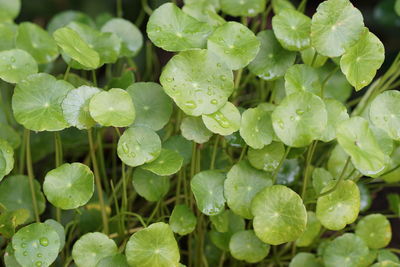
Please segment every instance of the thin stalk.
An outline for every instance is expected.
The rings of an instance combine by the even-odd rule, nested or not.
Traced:
[[[311,166],[312,159],[316,148],[317,144],[318,141],[313,141],[308,150],[306,161],[306,167],[304,173],[304,177],[301,195],[301,196],[304,201],[304,198],[308,184],[309,176],[309,170]]]
[[[151,15],[153,11],[150,7],[147,2],[147,0],[141,0],[142,7],[145,12],[150,16]]]
[[[25,164],[26,152],[26,148],[27,136],[24,134],[23,136],[22,143],[20,147],[19,154],[20,152],[19,159],[19,172],[20,174],[24,174],[25,172]]]
[[[92,75],[92,80],[95,87],[97,87],[97,82],[96,71],[94,70],[91,71]]]
[[[90,149],[90,154],[91,156],[94,173],[96,185],[96,187],[101,208],[102,221],[103,225],[103,229],[106,235],[107,233],[108,235],[109,231],[108,220],[103,195],[100,176],[98,165],[96,157],[94,144],[93,140],[92,131],[91,129],[88,129],[88,138]]]
[[[70,72],[71,67],[68,65],[65,73],[63,79],[66,80],[67,80],[68,76]]]
[[[117,17],[121,18],[123,14],[122,7],[122,0],[117,0],[117,9],[116,7],[117,11]]]
[[[350,157],[348,157],[340,175],[339,178],[335,184],[332,188],[324,192],[320,193],[317,197],[318,198],[329,194],[335,191],[340,183],[343,179],[347,168],[350,162]]]
[[[303,13],[305,10],[307,4],[307,0],[302,0],[298,7],[298,11],[299,11]]]
[[[33,207],[34,210],[34,214],[36,222],[40,222],[39,211],[36,197],[35,193],[34,182],[34,175],[32,162],[30,144],[30,132],[27,128],[26,130],[25,128],[24,133],[26,140],[26,157],[27,169],[31,194]]]
[[[54,134],[55,144],[55,164],[56,168],[60,166],[62,164],[63,160],[63,151],[61,138],[59,132],[55,132]],[[61,223],[61,209],[57,207],[56,210],[56,217],[57,221]]]
[[[218,148],[219,140],[220,138],[218,134],[215,139],[214,145],[213,147],[211,160],[210,167],[211,170],[214,169],[215,165],[215,162]]]

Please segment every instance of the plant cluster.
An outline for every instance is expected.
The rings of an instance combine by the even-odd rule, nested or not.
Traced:
[[[374,79],[385,58],[384,46],[378,38],[365,27],[362,13],[347,0],[327,0],[321,3],[311,18],[305,14],[306,0],[297,7],[287,0],[185,0],[182,8],[174,2],[164,3],[153,10],[145,0],[136,24],[122,18],[121,1],[117,1],[117,17],[101,16],[94,20],[82,12],[66,11],[55,16],[44,29],[32,22],[14,23],[21,7],[18,0],[0,0],[0,76],[1,82],[0,167],[0,233],[4,264],[9,267],[72,266],[96,267],[107,266],[165,267],[180,266],[375,266],[400,266],[399,249],[389,245],[392,238],[390,218],[398,218],[400,211],[400,194],[388,194],[391,210],[369,211],[374,194],[388,186],[400,186],[400,91],[400,53],[391,63],[385,73]],[[137,55],[144,45],[146,64],[140,67]],[[147,17],[146,40],[139,29]],[[353,96],[353,91],[363,90],[367,92]]]

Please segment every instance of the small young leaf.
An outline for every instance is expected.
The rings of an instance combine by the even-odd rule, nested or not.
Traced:
[[[2,37],[2,41],[0,44],[0,51],[9,50],[14,48],[15,46],[15,38],[18,28],[16,24],[10,22],[6,22],[4,23],[0,23],[0,36]]]
[[[6,82],[11,83],[18,83],[30,75],[38,72],[38,67],[36,62],[34,58],[30,54],[23,50],[19,49],[11,49],[13,50],[8,50],[0,52],[0,78]]]
[[[300,237],[305,230],[306,229],[307,217],[306,209],[299,195],[288,187],[281,185],[274,185],[265,188],[255,196],[252,202],[252,213],[254,216],[253,227],[257,237],[267,244],[277,245],[295,240]]]
[[[1,0],[0,3],[0,22],[4,22],[13,20],[17,17],[20,12],[21,6],[21,1],[19,0]]]
[[[222,107],[226,103],[228,98],[232,93],[234,88],[232,71],[219,59],[214,55],[206,50],[193,50],[179,53],[173,57],[164,68],[160,77],[160,81],[166,92],[185,113],[192,116],[198,116],[204,114],[210,114],[215,112]]]
[[[201,212],[209,216],[218,214],[223,211],[225,205],[224,188],[224,184],[225,176],[219,172],[213,170],[209,170],[198,173],[192,178],[191,183],[191,189],[193,193],[196,200],[197,205]]]
[[[204,143],[208,141],[212,135],[211,131],[207,129],[203,122],[203,120],[197,117],[185,117],[182,121],[180,128],[183,137],[187,139],[195,142],[200,144]]]
[[[313,187],[316,193],[316,194],[320,194],[323,190],[330,182],[334,180],[332,174],[323,168],[316,168],[313,170],[312,177],[312,181]]]
[[[314,254],[309,253],[305,252],[300,252],[294,256],[289,265],[289,267],[306,267],[304,266],[311,267],[323,267],[322,263],[316,258]]]
[[[233,16],[244,16],[253,17],[260,13],[264,11],[266,6],[266,0],[245,0],[247,1],[239,0],[220,0],[221,8],[222,11],[227,14]]]
[[[266,30],[258,33],[257,37],[260,41],[261,44],[259,52],[254,60],[249,64],[249,68],[250,72],[265,80],[273,80],[283,76],[289,67],[294,64],[296,56],[295,52],[290,52],[284,49],[277,40],[272,30]]]
[[[259,262],[265,258],[268,254],[270,249],[269,245],[264,243],[258,239],[253,230],[244,230],[244,231],[240,231],[233,234],[230,240],[229,245],[230,252],[234,258],[239,260],[243,260],[249,263],[255,263]]]
[[[287,71],[284,77],[285,81],[285,91],[287,96],[293,93],[307,91],[315,94],[320,96],[321,90],[321,83],[318,71],[312,67],[302,64],[297,64],[290,67]]]
[[[251,165],[257,169],[266,171],[267,172],[274,172],[278,166],[284,155],[285,149],[284,145],[280,142],[273,142],[270,144],[265,146],[261,149],[254,149],[250,148],[248,151],[248,158]]]
[[[61,252],[64,247],[65,243],[65,238],[66,240],[65,234],[65,230],[62,224],[52,219],[47,219],[44,223],[50,226],[55,230],[59,237],[60,242],[59,251]]]
[[[388,219],[384,215],[380,214],[371,214],[361,219],[358,223],[356,227],[355,234],[363,239],[369,248],[374,249],[384,248],[388,245],[391,240],[392,236],[392,232],[390,223]]]
[[[144,169],[152,172],[158,175],[162,176],[166,176],[174,174],[179,171],[182,166],[183,160],[183,159],[179,153],[173,150],[166,149],[162,149],[160,155],[153,161],[149,163],[144,164],[142,167]]]
[[[340,102],[334,99],[328,98],[329,99],[324,99],[325,106],[327,111],[328,119],[327,127],[325,128],[324,132],[320,138],[319,139],[325,142],[329,142],[335,139],[336,137],[336,128],[341,122],[346,120],[349,119],[349,115],[347,111],[347,108]]]
[[[252,31],[242,24],[235,22],[228,22],[216,29],[208,39],[207,44],[207,49],[219,57],[230,69],[235,70],[240,69],[248,65],[256,56],[259,50],[260,42],[256,37]]]
[[[170,185],[169,177],[165,177],[157,175],[149,171],[145,170],[141,168],[136,168],[133,174],[132,183],[137,193],[148,201],[158,201],[162,199],[168,192]]]
[[[48,32],[52,34],[58,29],[66,26],[70,23],[72,22],[76,22],[85,24],[94,28],[96,27],[95,22],[86,14],[85,13],[73,10],[67,10],[57,14],[53,17],[52,18],[48,24],[47,27]]]
[[[183,236],[188,234],[194,231],[197,223],[197,219],[193,212],[188,206],[184,204],[180,204],[175,206],[170,216],[169,220],[169,224],[173,232]]]
[[[79,163],[74,163],[70,164],[66,163],[52,170],[46,174],[43,186],[43,190],[49,202],[55,206],[62,209],[74,209],[84,205],[89,201],[93,194],[94,190],[94,176],[91,170],[86,165]]]
[[[350,180],[340,181],[339,183],[334,191],[326,195],[319,197],[317,201],[316,214],[319,220],[324,227],[330,230],[341,230],[348,224],[353,223],[357,218],[360,208],[360,193],[356,184]],[[322,191],[322,193],[326,192],[334,187],[337,181],[333,180],[327,184]]]
[[[180,258],[178,245],[175,239],[172,231],[169,225],[162,222],[152,224],[145,229],[143,229],[132,235],[127,243],[125,252],[129,266],[135,266],[139,267],[154,266],[163,267],[178,266]]]
[[[148,128],[144,127],[135,127],[137,126],[129,128],[123,133],[118,142],[117,152],[120,159],[126,164],[133,167],[141,165],[145,163],[150,162],[154,160],[160,155],[161,151],[161,141],[158,135],[152,130]]]
[[[302,235],[296,241],[296,246],[299,247],[307,247],[311,245],[319,235],[320,234],[321,224],[317,218],[314,212],[308,210],[307,215],[307,223],[306,228]]]
[[[239,130],[240,127],[241,117],[239,110],[231,102],[227,102],[224,106],[214,113],[207,115],[202,115],[202,119],[205,125],[210,131],[224,136],[229,135]]]
[[[288,0],[272,0],[271,2],[272,8],[274,13],[277,14],[286,9],[295,9],[294,5]]]

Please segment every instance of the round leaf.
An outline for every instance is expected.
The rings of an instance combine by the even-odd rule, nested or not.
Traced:
[[[302,61],[307,65],[316,68],[322,67],[326,62],[328,58],[319,54],[316,51],[315,48],[311,47],[308,48],[301,51],[300,50]],[[315,55],[316,53],[317,53],[317,55]],[[315,60],[314,58],[315,56]]]
[[[0,52],[0,78],[5,81],[9,83],[17,83],[24,79],[29,75],[34,74],[38,72],[38,67],[36,62],[34,58],[30,54],[23,50],[17,49],[11,49],[13,50],[8,50]]]
[[[254,216],[253,227],[257,237],[267,244],[277,245],[295,240],[300,237],[305,230],[306,229],[307,217],[306,209],[299,195],[288,187],[281,185],[274,185],[265,188],[255,196],[252,202],[252,213]]]
[[[274,172],[278,166],[284,155],[285,151],[284,145],[279,142],[274,142],[269,145],[264,146],[262,149],[254,149],[250,148],[248,152],[248,158],[251,165],[259,170],[263,170],[269,172]]]
[[[18,148],[20,146],[21,142],[21,138],[19,132],[18,132],[12,127],[6,124],[0,123],[0,139],[2,139],[8,142],[9,145],[14,149]]]
[[[161,141],[159,137],[153,130],[143,127],[130,127],[124,132],[118,142],[117,152],[120,159],[126,164],[133,167],[141,165],[145,163],[150,162],[154,160],[160,155],[161,151]]]
[[[19,0],[0,0],[0,22],[8,21],[12,20],[16,18],[20,12],[21,6],[21,1]]]
[[[28,22],[23,23],[19,24],[15,42],[17,48],[24,50],[32,55],[37,62],[37,63],[42,64],[49,63],[53,61],[57,58],[59,54],[57,45],[53,38],[44,30],[40,27],[35,24]]]
[[[284,49],[277,40],[272,30],[266,30],[258,33],[257,36],[261,43],[259,52],[254,60],[249,64],[249,68],[250,72],[265,80],[273,80],[283,76],[289,67],[294,64],[296,56],[295,52],[290,52]]]
[[[179,171],[182,166],[183,162],[183,157],[177,152],[173,150],[166,149],[162,149],[160,155],[153,161],[142,166],[142,168],[152,172],[158,175],[163,176],[171,175]]]
[[[324,99],[325,106],[327,111],[328,118],[328,122],[323,134],[322,135],[319,139],[325,142],[327,142],[331,141],[336,138],[336,126],[341,123],[341,122],[346,120],[349,119],[349,114],[347,113],[347,109],[343,104],[338,101],[334,99],[328,98],[330,99]]]
[[[43,185],[43,190],[49,202],[55,206],[62,209],[74,209],[84,205],[89,201],[93,194],[94,190],[94,176],[91,170],[86,165],[79,163],[74,163],[70,164],[66,163],[47,173]]]
[[[169,267],[178,265],[180,258],[178,246],[171,229],[168,224],[160,222],[152,224],[146,228],[137,232],[130,237],[126,247],[125,253],[130,266],[144,267],[148,266]]]
[[[141,33],[139,29],[133,24],[129,21],[121,18],[113,18],[103,25],[101,29],[102,32],[108,32],[116,34],[121,40],[121,47],[120,56],[128,57],[132,57],[136,55],[139,51],[143,44],[143,38]]]
[[[301,235],[299,239],[296,240],[296,246],[301,247],[306,247],[310,246],[319,235],[320,234],[321,224],[318,220],[314,212],[308,210],[307,215],[307,223],[306,228],[302,235]]]
[[[89,108],[89,104],[90,100],[93,96],[102,91],[95,87],[88,86],[84,85],[72,90],[68,92],[62,103],[62,108],[64,116],[66,120],[69,124],[78,128],[79,129],[88,129],[94,126],[96,123],[90,115]]]
[[[156,131],[162,129],[168,122],[172,113],[172,103],[171,99],[167,96],[160,85],[155,83],[149,82],[138,82],[140,83],[135,83],[126,89],[130,95],[133,101],[136,112],[136,117],[133,125],[144,126],[151,128]]]
[[[297,147],[302,147],[307,146],[314,140],[319,138],[324,132],[327,122],[327,113],[324,102],[317,96],[308,92],[299,92],[287,96],[274,111],[272,114],[273,127],[277,136],[288,146]]]
[[[350,155],[353,164],[363,174],[368,176],[376,174],[383,170],[385,168],[386,158],[370,128],[368,121],[360,117],[353,117],[339,124],[336,130],[337,138],[338,142],[345,152]]]
[[[176,205],[173,210],[169,219],[169,224],[173,232],[183,236],[188,234],[194,231],[197,223],[197,219],[193,212],[187,205],[183,204],[179,205]]]
[[[287,71],[284,77],[285,81],[285,91],[287,96],[293,93],[307,91],[315,94],[320,96],[321,90],[321,83],[320,79],[319,74],[316,69],[306,65],[302,64],[297,64],[290,67]]]
[[[286,9],[295,9],[294,5],[288,0],[272,0],[271,3],[273,12],[276,14],[277,14]]]
[[[322,190],[334,179],[331,173],[326,170],[323,168],[316,168],[313,170],[312,177],[312,181],[313,187],[316,193],[319,194],[324,191]]]
[[[246,230],[237,232],[232,236],[230,240],[229,245],[230,252],[234,258],[239,260],[243,260],[249,263],[254,263],[259,262],[265,258],[268,254],[270,249],[270,245],[266,244],[259,240],[252,230]]]
[[[134,105],[129,93],[122,89],[114,88],[107,91],[103,91],[95,95],[90,99],[89,106],[89,111],[91,116],[95,121],[104,126],[125,127],[130,125],[133,123],[136,114]]]
[[[310,46],[310,35],[311,19],[307,16],[300,12],[294,9],[284,9],[272,18],[272,24],[274,33],[276,37],[280,43],[285,49],[293,51],[298,51],[306,49]]]
[[[204,143],[208,141],[212,135],[212,132],[207,129],[203,122],[203,120],[197,117],[185,117],[182,121],[180,128],[183,137],[187,139],[195,142],[200,144]]]
[[[239,0],[221,0],[220,2],[222,11],[227,14],[233,16],[246,16],[253,17],[260,13],[264,11],[266,6],[266,0],[245,0],[247,1]]]
[[[207,38],[212,31],[212,27],[205,23],[197,20],[185,13],[173,3],[165,3],[153,11],[153,12],[149,19],[146,30],[149,38],[155,45],[167,51],[183,51],[195,48],[205,48]]]
[[[8,142],[2,139],[0,139],[0,181],[2,180],[4,176],[8,175],[12,170],[14,166],[14,151],[13,149]]]
[[[15,257],[19,264],[23,266],[50,266],[56,259],[59,251],[60,241],[58,234],[50,225],[43,223],[34,223],[20,229],[13,237],[12,242]]]
[[[319,54],[330,57],[337,57],[342,55],[346,49],[353,45],[360,37],[364,28],[363,18],[361,12],[356,8],[352,4],[349,0],[329,0],[323,2],[318,6],[317,11],[312,17],[311,30],[311,40],[312,46],[316,49]]]
[[[77,22],[82,23],[88,25],[92,27],[96,27],[94,22],[89,16],[84,13],[77,11],[71,10],[68,10],[61,12],[52,17],[50,21],[47,26],[48,33],[52,33],[58,29],[66,26],[71,22]]]
[[[253,217],[251,210],[251,202],[255,195],[260,191],[266,187],[272,185],[272,181],[270,175],[266,172],[254,169],[247,161],[242,161],[233,166],[227,174],[227,178],[224,183],[224,195],[227,201],[227,204],[232,211],[241,216],[247,219],[252,219]]]
[[[72,257],[75,263],[79,267],[94,267],[98,264],[101,259],[114,255],[118,253],[118,249],[114,241],[104,234],[97,232],[92,233],[88,233],[80,237],[78,241],[75,242],[72,249]]]
[[[297,254],[296,255],[291,261],[289,265],[289,267],[306,267],[304,266],[311,267],[323,267],[322,263],[319,262],[313,254],[304,252],[301,252]]]
[[[341,57],[340,64],[341,70],[346,76],[348,81],[354,86],[357,91],[368,85],[372,81],[376,74],[376,72],[381,66],[384,61],[385,55],[384,46],[378,38],[367,30],[365,32],[357,43],[345,51],[345,54]]]
[[[330,230],[341,230],[348,224],[353,223],[357,218],[360,208],[360,193],[356,184],[350,180],[340,181],[339,183],[334,191],[326,195],[319,197],[317,201],[316,214],[319,220],[324,227]],[[327,185],[321,192],[326,192],[334,187],[337,181],[330,181]]]
[[[15,89],[12,99],[12,107],[16,120],[26,128],[35,131],[59,131],[69,126],[64,117],[61,105],[63,100],[69,91],[73,89],[72,85],[62,80],[57,80],[51,75],[43,73],[32,75],[18,84]]]
[[[185,4],[182,8],[182,11],[191,16],[199,21],[208,23],[210,26],[214,26],[217,27],[227,22],[220,16],[215,12],[217,12],[217,8],[212,4],[214,3],[209,3],[209,1],[198,1],[187,3],[187,0]]]
[[[377,249],[385,247],[390,243],[392,236],[392,232],[390,223],[388,219],[384,215],[380,214],[370,214],[359,221],[356,227],[355,231],[356,235],[362,238],[369,248],[373,249]]]
[[[382,93],[375,98],[372,102],[370,108],[370,112],[369,116],[373,124],[382,129],[386,131],[391,138],[395,140],[400,141],[400,112],[399,108],[400,102],[400,92],[398,91],[391,90]]]
[[[112,266],[125,267],[129,267],[126,257],[122,254],[114,254],[116,255],[109,256],[104,258],[100,260],[96,266],[97,267],[108,267]]]
[[[227,102],[224,106],[214,113],[207,115],[202,115],[202,119],[206,127],[212,132],[222,135],[229,135],[239,130],[240,127],[241,117],[240,113],[236,106],[229,102]]]
[[[367,256],[369,252],[368,248],[362,239],[355,235],[350,233],[346,233],[339,237],[338,237],[328,244],[323,254],[323,260],[326,267],[332,267],[343,266],[347,267],[354,266],[361,266],[363,258]]]
[[[65,230],[63,226],[58,222],[52,219],[47,219],[44,223],[50,226],[55,230],[59,237],[60,242],[59,251],[62,251],[63,247],[64,248],[66,236],[65,238]]]
[[[256,56],[259,50],[260,42],[256,37],[252,31],[242,24],[235,22],[228,22],[217,28],[209,38],[208,37],[207,46],[208,50],[217,55],[229,67],[234,70],[242,68],[248,65]],[[237,33],[236,35],[232,33]]]
[[[163,147],[167,149],[173,150],[179,153],[183,158],[183,165],[185,165],[189,163],[191,159],[192,155],[192,143],[186,139],[181,135],[174,135],[169,138],[163,143]]]
[[[198,173],[192,178],[191,183],[191,189],[194,195],[197,205],[201,212],[209,216],[218,214],[223,211],[225,205],[224,190],[224,184],[225,176],[219,172],[213,170],[209,170]]]
[[[9,50],[14,48],[15,46],[15,38],[18,28],[16,24],[9,22],[5,22],[7,23],[0,23],[0,36],[2,37],[2,41],[0,44],[0,51]]]
[[[158,201],[162,199],[168,192],[170,185],[169,177],[165,177],[159,176],[149,171],[145,170],[141,168],[136,168],[133,174],[132,182],[136,192],[143,197],[148,201]]]
[[[206,50],[194,50],[182,52],[174,56],[167,64],[164,68],[160,78],[160,81],[166,92],[185,113],[189,115],[196,116],[214,113],[226,104],[228,98],[233,91],[233,75],[231,70],[221,61],[211,53]]]

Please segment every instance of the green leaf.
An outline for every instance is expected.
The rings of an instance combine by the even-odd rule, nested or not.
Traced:
[[[183,1],[185,5],[198,3],[211,5],[215,10],[215,11],[219,11],[220,9],[220,0],[185,0]]]
[[[256,263],[262,261],[268,254],[270,249],[269,245],[264,243],[258,239],[253,230],[245,230],[244,231],[240,231],[233,234],[230,240],[229,245],[230,252],[234,258],[239,260],[243,260],[249,263]]]
[[[89,109],[90,115],[95,121],[104,126],[125,127],[131,125],[135,119],[136,113],[134,105],[132,100],[128,92],[122,89],[117,88],[113,88],[108,91],[103,91],[94,95],[90,100],[89,105]]]
[[[270,144],[265,146],[261,149],[256,149],[250,148],[248,151],[248,158],[251,165],[257,169],[266,171],[267,172],[274,172],[283,158],[285,152],[285,148],[283,144],[279,142],[273,142]]]
[[[400,112],[398,108],[400,104],[400,91],[390,90],[382,93],[375,98],[371,103],[369,116],[373,124],[382,129],[393,139],[399,141],[400,139]]]
[[[317,218],[314,212],[308,210],[307,215],[307,223],[306,228],[302,235],[296,241],[296,246],[299,247],[307,247],[311,245],[316,239],[319,236],[321,228],[321,224]]]
[[[373,267],[399,267],[400,265],[399,263],[393,262],[389,260],[384,260],[386,261],[383,261],[376,263],[370,266]]]
[[[8,244],[5,251],[4,256],[4,263],[6,267],[21,267],[21,266],[17,261],[14,254],[14,250],[11,243],[8,243]]]
[[[183,137],[187,139],[195,142],[200,144],[204,143],[208,141],[212,135],[211,131],[207,129],[203,122],[203,120],[197,117],[185,117],[182,121],[180,128]]]
[[[40,27],[35,24],[28,22],[23,23],[19,24],[15,42],[17,48],[24,50],[33,56],[37,63],[42,64],[49,63],[53,61],[57,58],[59,54],[57,45],[53,38],[44,30]]]
[[[286,96],[298,92],[302,92],[307,91],[315,94],[320,96],[321,90],[321,83],[318,71],[312,67],[302,64],[297,64],[290,67],[287,71],[284,77],[285,81],[285,88]]]
[[[354,234],[350,233],[346,233],[338,237],[328,244],[323,254],[323,260],[326,267],[333,267],[342,266],[344,267],[361,266],[363,258],[367,256],[369,252],[368,248],[362,239]]]
[[[21,138],[19,132],[18,132],[12,127],[6,124],[2,123],[0,123],[0,139],[2,139],[8,142],[9,145],[14,149],[18,148],[20,146],[21,142]]]
[[[207,115],[202,115],[202,119],[205,125],[210,131],[224,136],[229,135],[239,130],[240,128],[241,116],[239,110],[230,102],[226,102],[226,104],[214,113]]]
[[[320,97],[308,92],[299,92],[288,95],[272,113],[272,119],[273,127],[278,138],[288,146],[297,147],[301,147],[308,146],[314,139],[319,139],[324,132],[327,124],[328,118],[324,102],[322,101]]]
[[[77,208],[86,204],[92,196],[94,191],[94,176],[90,168],[83,164],[79,163],[74,163],[70,164],[66,163],[47,173],[43,185],[43,190],[49,202],[57,207],[65,210]]]
[[[319,197],[317,201],[316,214],[318,219],[324,227],[330,230],[341,230],[348,224],[353,223],[357,218],[360,208],[360,193],[356,184],[350,180],[343,180],[345,181],[340,181],[335,190],[329,194]],[[337,182],[333,180],[327,184],[321,192],[326,192],[334,187]]]
[[[20,209],[24,209],[29,210],[30,214],[28,221],[32,221],[34,217],[34,210],[32,202],[32,197],[30,187],[29,180],[27,176],[19,175],[9,176],[0,183],[0,203],[4,206],[6,210],[10,211],[14,211]],[[40,185],[38,181],[34,180],[33,186],[37,202],[38,210],[39,214],[43,213],[45,206],[45,199],[40,189]]]
[[[351,96],[354,89],[347,80],[345,76],[342,72],[338,70],[337,65],[328,61],[324,66],[318,69],[320,75],[321,81],[323,81],[330,77],[325,84],[324,89],[324,98],[333,98],[343,103],[345,103],[349,98]]]
[[[182,11],[191,16],[199,21],[204,22],[210,25],[215,27],[223,25],[223,24],[227,22],[220,16],[217,13],[217,8],[211,3],[207,3],[207,1],[199,1],[187,3],[187,0],[185,4],[182,8]],[[218,1],[218,6],[219,4],[219,0]]]
[[[157,175],[149,171],[145,170],[141,168],[136,168],[133,174],[132,182],[135,189],[137,193],[148,201],[158,201],[162,199],[168,192],[170,185],[169,177],[165,177]]]
[[[330,182],[334,180],[332,174],[323,168],[316,168],[313,170],[312,177],[312,181],[313,187],[317,195],[318,194],[319,194],[324,191],[323,190]]]
[[[50,225],[43,223],[34,223],[20,229],[12,238],[12,245],[15,257],[19,264],[23,266],[50,266],[56,259],[59,252],[60,240],[57,233]]]
[[[11,83],[18,83],[30,75],[38,72],[38,67],[36,62],[34,58],[30,54],[23,50],[17,49],[11,49],[13,50],[8,50],[0,52],[0,78],[6,82]]]
[[[21,1],[19,0],[0,0],[0,22],[9,21],[13,20],[19,15],[21,7]]]
[[[58,222],[52,219],[47,219],[44,223],[50,226],[55,230],[59,237],[60,242],[59,251],[60,253],[64,247],[65,243],[65,238],[66,240],[65,234],[65,230],[61,223]]]
[[[348,157],[348,155],[343,149],[340,145],[336,145],[332,151],[330,156],[328,160],[327,168],[330,173],[331,173],[333,177],[339,177],[343,171],[344,167],[346,164]],[[361,175],[357,170],[355,170],[354,166],[350,161],[344,173],[344,177],[347,177],[351,179],[355,179],[357,177]]]
[[[126,89],[130,95],[133,101],[136,112],[136,117],[133,125],[144,126],[151,128],[156,131],[162,129],[168,122],[171,116],[172,112],[172,103],[171,99],[167,96],[160,85],[156,83],[148,82],[138,82],[140,83],[135,83]]]
[[[388,219],[384,215],[380,214],[370,214],[361,219],[357,224],[355,231],[355,234],[363,239],[369,248],[373,249],[377,249],[386,247],[390,243],[392,236],[392,232],[390,223]]]
[[[274,33],[276,37],[280,43],[285,49],[293,51],[300,51],[310,47],[310,35],[311,19],[307,16],[300,12],[294,9],[284,9],[272,18],[272,25]]]
[[[192,178],[191,183],[191,189],[193,193],[198,207],[201,212],[209,216],[218,214],[223,211],[225,205],[224,190],[224,184],[225,176],[219,172],[213,170],[209,170],[198,173]]]
[[[85,24],[94,28],[95,27],[95,23],[94,22],[89,16],[82,12],[71,10],[68,10],[61,12],[52,17],[52,18],[48,24],[47,27],[48,32],[52,34],[53,33],[58,29],[66,26],[70,23],[73,22],[77,22]]]
[[[356,91],[360,90],[364,87],[371,83],[376,74],[377,70],[380,68],[384,61],[385,55],[384,47],[381,41],[373,34],[366,29],[364,33],[356,44],[347,49],[341,58],[340,63],[341,70],[346,76],[348,81],[355,87]]]
[[[194,116],[198,116],[204,114],[210,114],[215,112],[225,105],[229,96],[232,94],[234,88],[232,71],[219,59],[214,55],[206,50],[194,50],[182,52],[174,56],[167,64],[164,68],[160,77],[160,82],[165,91],[186,114]]]
[[[220,0],[221,8],[221,10],[225,13],[229,15],[238,17],[240,16],[244,16],[253,17],[260,13],[264,11],[266,6],[266,0],[245,0],[247,1],[239,0]]]
[[[110,80],[107,84],[107,88],[117,88],[126,89],[130,86],[135,82],[135,77],[132,71],[128,69],[127,69],[118,77],[114,77],[110,79]]]
[[[379,262],[388,260],[393,262],[398,263],[400,262],[398,257],[395,253],[390,251],[391,250],[385,249],[381,249],[377,251],[379,252],[378,253],[377,257]]]
[[[352,5],[352,3],[348,0],[329,0],[323,2],[318,6],[317,11],[312,17],[311,30],[311,40],[312,46],[316,49],[319,54],[330,57],[336,57],[340,56],[351,46],[357,42],[361,35],[364,28],[363,17],[360,11]]]
[[[122,254],[114,254],[116,255],[109,256],[104,258],[100,260],[96,266],[97,267],[108,267],[112,266],[125,267],[129,267],[126,257]]]
[[[301,175],[299,161],[296,159],[288,159],[284,160],[282,165],[277,175],[276,179],[276,183],[279,184],[286,185],[290,185],[294,183],[299,177]],[[290,150],[293,151],[293,150],[294,149]]]
[[[89,104],[90,100],[93,96],[102,91],[95,87],[88,86],[84,85],[72,90],[68,92],[62,103],[62,108],[63,114],[66,120],[71,126],[75,126],[79,129],[88,129],[94,126],[96,123],[91,116],[89,110]]]
[[[241,123],[240,128],[240,134],[248,146],[255,149],[260,149],[272,142],[274,136],[274,132],[272,126],[271,114],[272,112],[268,109],[269,105],[267,104],[261,104],[255,108],[250,108],[244,111],[242,115]]]
[[[180,170],[182,166],[183,162],[183,157],[177,152],[173,150],[166,149],[162,149],[160,155],[153,161],[149,163],[144,164],[142,167],[144,169],[152,172],[158,175],[162,176],[166,176],[174,174]]]
[[[251,210],[251,201],[257,193],[266,187],[272,185],[272,181],[270,176],[268,173],[255,169],[246,161],[240,161],[231,168],[227,174],[227,178],[224,183],[224,195],[227,201],[227,204],[233,212],[247,219],[252,219],[253,217]]]
[[[371,207],[372,201],[371,193],[366,184],[362,183],[358,183],[357,185],[359,189],[360,193],[360,212],[364,212],[368,210]]]
[[[143,164],[154,160],[160,155],[161,151],[161,141],[159,137],[153,130],[143,127],[135,127],[137,126],[129,128],[123,133],[118,142],[117,152],[120,159],[126,164],[132,167],[138,166]]]
[[[195,48],[204,48],[208,37],[212,31],[212,27],[205,23],[197,20],[185,13],[173,3],[165,3],[153,11],[153,12],[149,19],[146,30],[149,38],[156,46],[168,51],[172,51],[172,52],[189,50]]]
[[[132,57],[136,55],[140,50],[143,44],[143,39],[142,35],[140,31],[136,26],[129,21],[121,18],[113,18],[106,23],[101,29],[102,32],[108,32],[113,33],[119,37],[121,41],[121,47],[120,56],[128,57]]]
[[[14,151],[13,149],[8,142],[2,139],[0,139],[0,181],[7,175],[11,172],[14,166]]]
[[[308,267],[321,267],[323,266],[321,262],[316,258],[314,254],[304,252],[300,252],[294,256],[289,265],[289,267],[303,267],[307,266]]]
[[[98,264],[101,259],[117,254],[118,250],[115,242],[106,235],[98,232],[88,233],[82,236],[77,240],[73,246],[72,251],[72,257],[75,263],[79,267],[94,267]]]
[[[341,122],[346,120],[349,119],[349,115],[347,111],[347,108],[340,102],[334,99],[328,98],[329,99],[324,99],[325,106],[327,111],[328,119],[327,127],[325,128],[324,132],[320,138],[319,139],[325,142],[329,142],[335,139],[336,137],[336,128]]]
[[[25,209],[16,209],[18,210],[11,211],[3,210],[0,215],[0,234],[5,238],[10,239],[15,233],[16,228],[22,224],[26,223],[29,217],[29,211]]]
[[[191,159],[192,155],[192,143],[180,135],[176,135],[169,137],[163,144],[163,148],[164,148],[178,152],[183,158],[183,165],[185,165],[189,163]]]
[[[170,267],[174,266],[178,267],[180,258],[178,245],[175,239],[172,231],[169,225],[161,222],[152,224],[144,229],[139,231],[131,236],[126,246],[125,252],[129,266],[145,267],[147,266]]]
[[[58,131],[68,127],[69,126],[64,117],[61,105],[63,100],[69,91],[73,89],[72,85],[62,80],[57,80],[51,75],[43,73],[32,75],[18,84],[15,89],[12,99],[12,107],[14,115],[18,123],[22,124],[26,128],[35,131]]]
[[[265,188],[255,196],[252,202],[252,213],[254,216],[253,227],[257,237],[267,244],[277,245],[295,240],[300,237],[305,230],[306,229],[307,217],[306,209],[299,195],[288,187],[281,185],[274,185]]]
[[[265,80],[273,80],[283,76],[289,67],[294,64],[296,56],[295,52],[290,52],[284,49],[277,40],[272,30],[266,30],[258,33],[257,36],[261,43],[259,52],[254,60],[249,64],[249,68],[250,72]]]
[[[388,183],[395,183],[399,181],[400,181],[400,168],[396,168],[399,166],[400,162],[400,146],[398,146],[393,152],[391,156],[390,161],[386,168],[385,169],[385,174],[380,177]]]
[[[53,33],[53,36],[58,46],[60,46],[63,52],[71,58],[76,61],[80,64],[89,69],[97,69],[100,65],[100,56],[98,52],[97,52],[89,46],[77,32],[68,27],[60,28]]]
[[[15,46],[15,38],[18,28],[16,24],[9,22],[3,22],[5,23],[0,23],[0,35],[2,38],[2,40],[0,44],[0,51],[9,50],[14,48]]]
[[[181,204],[179,205],[175,205],[169,219],[169,224],[173,232],[183,236],[192,233],[195,229],[197,223],[197,219],[192,210],[185,204]]]
[[[207,49],[219,57],[230,69],[235,70],[240,69],[248,65],[256,56],[259,50],[260,42],[251,30],[242,24],[235,22],[228,22],[217,28],[208,39],[207,44]],[[237,33],[236,35],[232,33]]]
[[[340,123],[336,129],[337,138],[338,142],[345,152],[350,155],[353,164],[363,174],[368,176],[376,174],[384,169],[387,159],[380,147],[369,125],[368,121],[360,117],[353,117]]]
[[[295,9],[294,5],[288,0],[272,0],[271,2],[272,8],[274,13],[277,14],[286,9]]]
[[[312,67],[317,68],[322,67],[326,62],[328,58],[319,54],[316,52],[315,48],[311,47],[308,48],[301,51],[300,50],[301,56],[301,58],[304,63],[305,64]],[[315,53],[317,53],[318,54],[316,56]],[[315,60],[314,58],[315,56]]]

